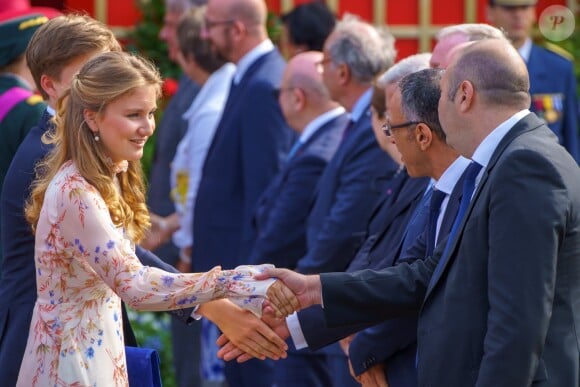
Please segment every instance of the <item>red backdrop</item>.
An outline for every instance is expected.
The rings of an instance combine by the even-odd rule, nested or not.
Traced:
[[[410,1],[386,0],[385,10],[386,16],[382,21],[391,27],[397,39],[396,43],[400,58],[420,51],[421,45],[419,34],[431,36],[440,26],[465,22],[466,4],[474,3],[475,9],[475,22],[485,22],[485,8],[488,0],[433,0],[429,2],[422,1],[421,4],[431,3],[431,15],[423,15],[423,19],[427,18],[428,22],[420,26],[421,17],[420,0]],[[139,21],[139,13],[135,5],[135,0],[32,0],[33,5],[48,5],[56,7],[87,12],[95,17],[96,7],[100,6],[106,13],[106,23],[112,27],[124,27],[129,28]],[[328,3],[337,4],[339,17],[346,12],[357,14],[367,21],[374,21],[374,14],[375,0],[335,0]],[[566,0],[538,0],[538,14],[549,5],[559,4],[566,5]],[[265,0],[270,10],[279,13],[284,4],[284,0]],[[298,5],[311,0],[293,0],[291,4]],[[420,27],[424,28],[423,33],[419,32]]]

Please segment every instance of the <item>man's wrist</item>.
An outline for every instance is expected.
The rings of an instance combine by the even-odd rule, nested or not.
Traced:
[[[308,292],[311,304],[307,306],[315,305],[319,305],[317,304],[323,305],[321,280],[320,275],[308,275],[307,278],[307,292]]]

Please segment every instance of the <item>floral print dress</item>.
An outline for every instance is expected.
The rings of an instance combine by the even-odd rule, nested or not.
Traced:
[[[222,271],[218,266],[206,273],[171,274],[155,268],[143,266],[134,254],[134,246],[113,223],[105,203],[98,191],[82,177],[73,163],[69,161],[63,165],[47,189],[36,232],[35,259],[38,297],[34,309],[25,353],[19,375],[17,386],[128,386],[121,315],[121,298],[133,308],[140,310],[170,310],[193,306],[216,298],[227,297],[239,305],[258,313],[267,290],[273,281],[254,281],[251,276],[264,268],[260,267],[241,266],[233,270]]]

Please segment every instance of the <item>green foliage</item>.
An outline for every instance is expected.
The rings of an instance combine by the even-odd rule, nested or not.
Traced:
[[[144,312],[137,312],[128,308],[128,315],[137,340],[141,347],[156,349],[160,357],[160,368],[163,385],[165,387],[175,387],[176,383],[174,375],[172,353],[170,322],[170,316],[166,313]]]
[[[164,77],[178,78],[180,71],[179,67],[169,59],[166,44],[159,39],[159,33],[163,23],[164,11],[164,4],[163,0],[136,0],[139,9],[142,15],[141,19],[134,29],[129,35],[129,41],[127,46],[130,51],[137,52],[153,61],[158,67]]]
[[[128,36],[126,47],[129,51],[137,53],[151,60],[156,64],[164,78],[171,78],[178,79],[180,72],[179,67],[169,59],[167,47],[165,43],[159,39],[159,33],[163,24],[164,10],[164,0],[135,0],[142,17],[134,29]],[[149,140],[145,146],[142,161],[143,170],[146,177],[150,177],[151,167],[155,146],[155,134]],[[159,124],[164,104],[168,101],[164,100],[159,101],[160,108],[156,117],[156,122]]]

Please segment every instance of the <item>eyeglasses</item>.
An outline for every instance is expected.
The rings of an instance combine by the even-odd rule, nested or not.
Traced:
[[[273,95],[275,99],[278,99],[283,92],[293,90],[299,88],[297,87],[287,87],[285,88],[277,88],[273,90],[272,91]]]
[[[204,20],[204,26],[203,26],[206,31],[208,31],[213,28],[219,25],[224,25],[231,24],[235,22],[235,19],[213,21],[206,18]]]
[[[323,73],[324,71],[324,64],[331,62],[332,62],[332,59],[329,57],[327,57],[315,63],[316,68],[319,73]]]
[[[395,125],[391,125],[388,121],[382,126],[383,132],[384,132],[386,136],[391,137],[393,134],[393,129],[397,129],[407,127],[413,125],[417,125],[423,122],[419,121],[411,121],[400,124]]]

